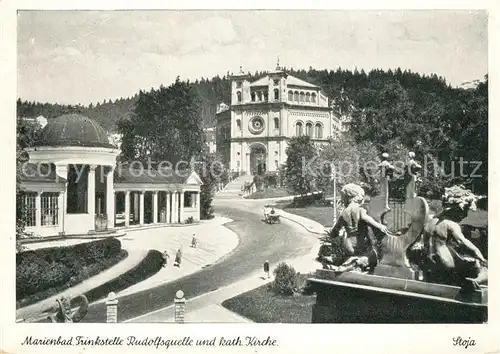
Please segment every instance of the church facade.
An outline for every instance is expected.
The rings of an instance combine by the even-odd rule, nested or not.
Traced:
[[[278,66],[276,70],[254,81],[250,81],[248,76],[242,73],[232,76],[230,105],[220,104],[217,111],[217,151],[222,157],[230,170],[246,174],[262,173],[277,171],[280,165],[284,164],[287,158],[286,153],[289,139],[295,136],[309,135],[315,143],[320,144],[326,143],[335,130],[344,130],[341,119],[335,116],[330,105],[329,99],[322,91],[320,87],[290,75]]]

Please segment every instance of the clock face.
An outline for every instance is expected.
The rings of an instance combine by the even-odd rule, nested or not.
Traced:
[[[251,119],[249,125],[249,129],[252,134],[261,134],[264,129],[264,121],[262,117],[258,117],[258,116]]]

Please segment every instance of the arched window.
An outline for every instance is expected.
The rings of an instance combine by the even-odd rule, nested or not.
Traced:
[[[238,91],[237,94],[237,100],[238,102],[242,102],[242,95],[240,91]]]
[[[313,126],[312,123],[307,123],[306,126],[306,135],[310,137],[312,137],[313,130],[312,129]]]
[[[288,91],[288,101],[293,101],[293,93],[292,91]]]
[[[316,102],[316,93],[312,93],[311,96],[311,102],[314,103]]]
[[[251,98],[252,102],[255,102],[256,97],[255,92],[252,92],[251,94]]]
[[[298,102],[299,100],[299,92],[297,91],[295,91],[294,96],[294,101]]]
[[[275,101],[279,100],[279,89],[274,89],[274,100],[277,100]]]
[[[296,125],[296,136],[302,136],[303,134],[303,124],[301,122],[297,122]]]
[[[305,96],[304,92],[301,92],[300,95],[300,102],[304,102],[305,100]]]
[[[274,119],[274,129],[279,129],[279,118],[277,117],[275,118]]]
[[[262,92],[258,92],[258,100],[261,101],[262,101]]]
[[[268,93],[266,90],[264,93],[264,101],[266,101],[267,103],[268,99]]]
[[[239,119],[236,120],[236,125],[238,130],[241,130],[241,120]]]
[[[310,102],[310,94],[311,93],[307,92],[305,98],[307,99],[304,101],[309,102]]]
[[[316,138],[323,138],[323,128],[321,123],[316,123],[315,128],[315,134]]]

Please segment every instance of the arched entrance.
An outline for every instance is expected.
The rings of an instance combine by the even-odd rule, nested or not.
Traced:
[[[267,162],[267,150],[265,146],[259,143],[250,146],[250,173],[255,174],[264,174],[267,169],[266,160]]]

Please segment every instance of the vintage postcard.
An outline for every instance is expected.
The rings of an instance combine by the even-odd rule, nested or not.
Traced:
[[[435,8],[391,7],[390,2],[335,8],[319,3],[307,8],[240,8],[224,3],[221,9],[179,4],[168,7],[136,3],[109,5],[76,3],[18,3],[2,3],[2,58],[6,80],[2,92],[5,133],[2,143],[4,214],[2,225],[2,323],[0,351],[6,353],[124,351],[130,352],[185,351],[299,352],[327,348],[335,352],[439,353],[444,352],[492,353],[500,350],[493,334],[498,315],[495,236],[497,228],[494,115],[497,72],[498,12],[492,2],[445,4]]]

